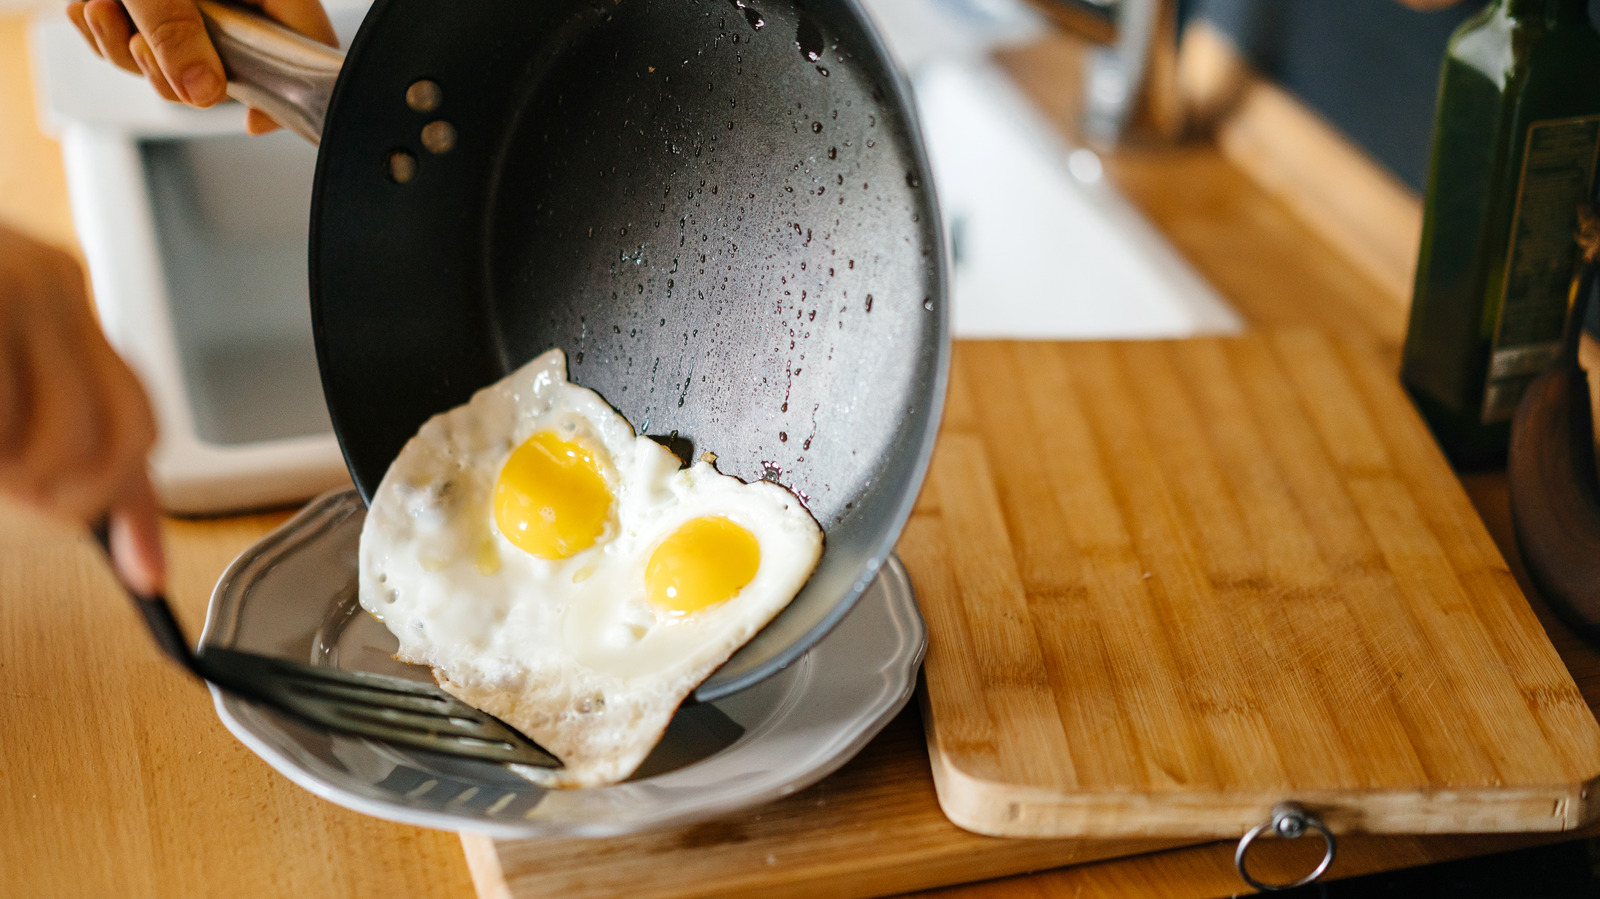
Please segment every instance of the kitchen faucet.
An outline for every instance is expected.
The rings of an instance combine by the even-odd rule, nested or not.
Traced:
[[[1177,89],[1177,0],[1032,0],[1060,26],[1094,44],[1086,63],[1082,125],[1083,136],[1092,143],[1112,147],[1135,136],[1160,140],[1175,140],[1183,129],[1183,117]]]

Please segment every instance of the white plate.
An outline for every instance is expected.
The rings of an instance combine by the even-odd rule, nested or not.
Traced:
[[[767,802],[813,784],[852,757],[908,702],[926,646],[926,632],[902,565],[892,556],[874,584],[833,632],[793,665],[749,689],[711,703],[681,708],[662,741],[632,779],[615,787],[547,792],[498,765],[456,760],[328,733],[212,688],[218,714],[229,730],[271,765],[314,794],[358,811],[405,823],[505,837],[609,836],[708,819]],[[325,494],[232,563],[214,590],[201,643],[428,681],[427,670],[393,660],[396,642],[385,627],[363,613],[356,602],[357,550],[365,508],[354,490]]]

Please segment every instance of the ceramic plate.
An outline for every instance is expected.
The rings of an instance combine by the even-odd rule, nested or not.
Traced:
[[[495,764],[456,760],[323,731],[213,688],[218,714],[230,731],[277,770],[319,796],[364,813],[412,824],[510,837],[615,835],[703,820],[770,801],[818,781],[848,760],[907,703],[926,647],[926,632],[902,566],[892,557],[857,606],[822,642],[781,672],[733,696],[680,709],[659,745],[631,780],[616,786],[586,790],[546,791]],[[393,660],[396,642],[386,628],[363,612],[356,601],[357,551],[365,508],[354,490],[323,495],[231,564],[214,590],[201,643],[341,667],[431,681],[428,670]]]

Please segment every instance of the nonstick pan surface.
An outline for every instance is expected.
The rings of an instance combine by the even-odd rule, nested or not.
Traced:
[[[944,260],[934,197],[906,89],[857,6],[845,0],[524,0],[378,0],[353,43],[329,105],[316,174],[310,260],[315,334],[327,404],[356,485],[369,501],[390,462],[421,424],[549,348],[565,349],[573,381],[598,391],[640,431],[665,440],[687,460],[709,450],[725,474],[779,482],[799,494],[826,531],[825,555],[807,586],[788,608],[696,692],[703,701],[735,691],[793,661],[844,616],[890,551],[920,485],[937,422],[948,350]],[[406,101],[408,89],[423,79],[439,86],[437,107],[421,113]],[[427,150],[421,135],[434,122],[447,122],[455,141],[445,153]],[[393,178],[396,153],[416,160],[409,181]]]

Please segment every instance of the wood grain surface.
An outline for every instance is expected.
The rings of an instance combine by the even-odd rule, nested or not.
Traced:
[[[352,899],[464,899],[473,893],[457,835],[384,822],[322,801],[272,770],[221,726],[205,689],[177,672],[159,655],[87,536],[0,502],[0,897],[26,899],[337,896]],[[24,16],[0,16],[0,158],[0,220],[77,253],[59,145],[37,129]],[[198,636],[211,589],[229,561],[287,517],[287,512],[209,520],[168,520],[164,534],[172,568],[171,601],[191,636]]]
[[[218,722],[205,691],[172,673],[149,645],[88,541],[72,531],[0,506],[0,895],[34,897],[405,897],[409,899],[468,899],[475,894],[457,835],[385,822],[344,810],[293,785],[236,741]],[[1036,873],[917,893],[940,899],[1067,899],[1159,896],[1186,899],[1229,895],[1243,888],[1231,865],[1232,843],[1216,843],[1090,862],[1098,843],[996,839],[960,831],[938,812],[916,712],[908,711],[852,764],[813,788],[752,814],[761,820],[780,809],[790,838],[807,832],[829,847],[850,846],[883,859],[882,872],[917,862],[937,875],[916,882],[967,882],[1017,869]],[[1405,319],[1404,297],[1390,294],[1216,151],[1204,143],[1104,155],[1110,178],[1255,327],[1311,327],[1394,360]],[[36,128],[23,17],[0,14],[0,74],[13,89],[0,93],[0,218],[73,248],[59,148]],[[172,600],[187,627],[198,630],[210,590],[228,561],[287,516],[279,514],[168,522],[165,533],[174,568]],[[1332,878],[1520,847],[1558,838],[1545,834],[1345,836]],[[746,826],[655,836],[666,850],[632,872],[626,895],[651,878],[681,879],[707,856],[754,869],[771,845]],[[1004,63],[1048,114],[1069,117],[1079,59],[1070,48],[1050,40],[1007,52]],[[1600,655],[1535,606],[1592,707],[1600,707]],[[1515,568],[1502,477],[1482,474],[1465,480],[1476,506]],[[605,841],[580,847],[593,878],[626,861],[636,844]],[[1298,874],[1296,860],[1262,856],[1263,874]],[[893,892],[896,880],[870,871],[857,892]],[[846,802],[836,782],[868,785],[874,801]],[[901,841],[953,844],[901,850]],[[576,860],[557,875],[578,879]]]
[[[917,712],[909,708],[860,754],[838,772],[806,790],[769,805],[707,823],[613,839],[497,840],[479,836],[462,836],[480,899],[585,898],[624,895],[646,899],[713,899],[757,895],[765,897],[870,897],[1105,858],[1140,854],[1172,846],[1173,840],[1002,840],[960,830],[941,813],[933,791]]]
[[[0,93],[0,220],[71,252],[78,253],[67,192],[65,173],[59,145],[38,131],[25,29],[26,20],[21,14],[0,12],[0,82],[9,87]]]
[[[896,748],[917,737],[905,715],[840,773],[784,801],[708,824],[601,841],[463,839],[480,897],[723,896],[868,896],[1139,853],[1207,836],[1240,836],[1281,799],[1298,797],[1340,831],[1565,830],[1591,818],[1584,788],[1600,770],[1600,729],[1464,493],[1384,367],[1364,348],[1302,330],[1218,339],[1133,343],[957,342],[946,414],[928,483],[899,545],[931,631],[921,702],[938,801],[920,778],[928,762]],[[1312,868],[1304,845],[1263,864]],[[971,832],[1056,839],[992,839]]]
[[[0,506],[0,897],[199,897],[220,896],[459,897],[471,894],[469,875],[454,834],[387,823],[319,800],[273,770],[223,728],[202,685],[185,676],[161,656],[88,537],[12,508]],[[171,565],[170,597],[188,634],[198,636],[212,586],[229,561],[286,517],[282,513],[201,521],[168,521],[165,534]]]
[[[1308,330],[1169,342],[958,344],[946,417],[928,481],[900,547],[931,630],[924,697],[933,769],[942,807],[958,824],[983,833],[1014,836],[1235,836],[1262,821],[1277,800],[1299,799],[1337,831],[1414,832],[1569,830],[1593,818],[1587,787],[1600,772],[1600,729],[1456,479],[1388,370],[1367,352]]]

